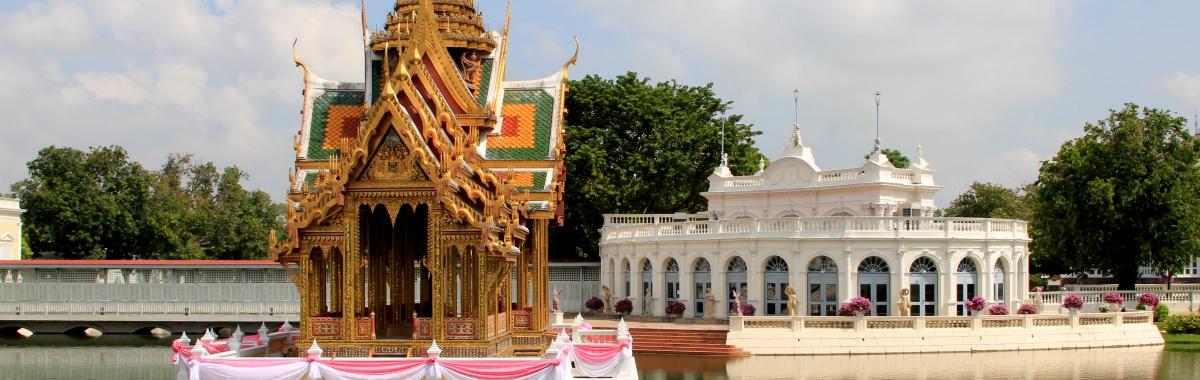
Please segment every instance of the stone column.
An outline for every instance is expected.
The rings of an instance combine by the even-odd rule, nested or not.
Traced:
[[[630,314],[640,315],[644,314],[643,301],[645,293],[643,282],[642,271],[640,265],[640,259],[636,262],[632,262],[631,265],[630,282],[632,293],[629,298],[633,304],[633,309]]]
[[[807,267],[804,265],[800,265],[799,260],[793,260],[789,262],[789,271],[788,276],[789,286],[795,289],[796,293],[796,308],[795,315],[800,316],[807,315],[807,305],[809,293],[807,285]],[[796,258],[800,258],[800,252],[793,252],[792,257]]]
[[[766,300],[764,274],[762,267],[762,261],[756,264],[759,264],[747,268],[747,288],[746,293],[743,297],[747,303],[752,303],[756,310],[755,315],[761,316],[766,314]],[[747,265],[754,265],[749,263]]]
[[[901,315],[900,306],[900,297],[901,289],[906,289],[908,281],[907,274],[903,267],[904,259],[903,252],[899,252],[896,257],[895,265],[900,268],[888,268],[892,270],[889,275],[889,292],[888,296],[889,304],[889,315],[893,316],[897,316]],[[911,301],[914,295],[910,294],[908,299]]]
[[[703,300],[704,294],[695,295],[694,266],[689,262],[681,262],[679,277],[679,284],[680,288],[679,295],[679,301],[684,303],[686,306],[683,317],[690,318],[694,316],[696,310],[694,310],[696,300]],[[688,260],[687,256],[680,259]]]
[[[716,257],[716,261],[710,262],[711,268],[710,276],[712,289],[715,300],[713,314],[713,318],[724,318],[729,316],[729,309],[728,288],[726,272],[727,268],[721,265],[726,258],[719,254]]]
[[[956,315],[956,298],[955,275],[953,263],[954,251],[948,251],[942,254],[943,262],[939,267],[942,272],[940,278],[938,289],[940,294],[941,305],[943,312],[939,315],[948,316]]]
[[[851,257],[853,252],[847,249],[844,253],[845,261],[838,269],[843,278],[839,282],[842,284],[839,286],[842,302],[847,302],[854,297],[857,296],[856,285],[853,280],[854,280],[853,272],[857,270],[855,267],[851,265],[852,261]]]
[[[654,264],[652,279],[652,294],[653,299],[648,303],[651,310],[651,314],[657,316],[665,316],[665,310],[666,291],[665,280],[665,263],[660,262]]]

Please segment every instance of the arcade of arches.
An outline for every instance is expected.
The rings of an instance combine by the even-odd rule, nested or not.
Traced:
[[[888,255],[873,251],[830,254],[824,252],[758,255],[732,253],[719,255],[657,256],[613,255],[602,262],[602,283],[616,290],[613,297],[633,299],[635,314],[663,315],[666,302],[678,300],[689,306],[685,316],[700,318],[705,315],[707,293],[711,291],[716,305],[712,317],[728,317],[732,312],[735,290],[741,303],[754,305],[757,315],[790,315],[787,290],[791,286],[796,292],[797,315],[834,315],[841,304],[856,296],[868,297],[874,306],[872,315],[900,315],[899,289],[906,288],[910,292],[908,311],[911,315],[964,315],[963,301],[979,294],[994,303],[1016,303],[1008,294],[1024,294],[1015,284],[1027,281],[1027,273],[1011,270],[1025,267],[1025,254],[993,251],[982,255],[977,252],[910,252]]]

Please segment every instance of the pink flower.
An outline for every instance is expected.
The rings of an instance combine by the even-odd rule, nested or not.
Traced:
[[[1038,309],[1035,305],[1031,304],[1023,304],[1017,309],[1017,314],[1037,314],[1039,313]]]
[[[995,304],[988,309],[988,313],[991,315],[1009,315],[1009,309],[1007,305],[1003,304]]]
[[[1143,293],[1139,298],[1139,304],[1144,305],[1150,308],[1156,308],[1160,301],[1156,294],[1152,293]]]
[[[971,298],[964,301],[964,304],[968,310],[975,312],[983,311],[986,306],[987,302],[985,298],[981,296],[976,296]]]
[[[1121,294],[1114,292],[1108,292],[1103,297],[1104,302],[1112,304],[1124,304],[1124,298]]]
[[[1069,293],[1063,298],[1062,306],[1069,309],[1077,309],[1082,308],[1083,304],[1083,300],[1079,296],[1074,293]]]

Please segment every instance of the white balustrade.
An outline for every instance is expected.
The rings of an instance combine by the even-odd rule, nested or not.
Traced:
[[[606,225],[602,230],[601,243],[645,242],[650,241],[724,239],[737,237],[810,238],[950,238],[979,239],[1028,239],[1026,222],[1017,220],[970,218],[897,217],[826,217],[770,218],[715,220],[676,222],[651,221],[648,217],[630,215],[627,219],[609,215],[607,219],[618,222]],[[641,224],[621,224],[635,220],[645,222]]]

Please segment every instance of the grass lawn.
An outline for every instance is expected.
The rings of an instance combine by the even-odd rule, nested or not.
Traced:
[[[1166,343],[1166,349],[1174,351],[1187,351],[1200,352],[1200,335],[1196,334],[1165,334],[1164,332],[1163,337]]]

